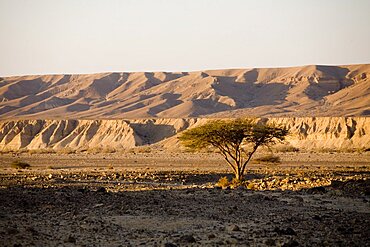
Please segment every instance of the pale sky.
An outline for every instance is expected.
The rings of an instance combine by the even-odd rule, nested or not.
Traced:
[[[297,66],[311,64],[330,64],[334,65],[362,63],[370,63],[370,0],[119,0],[0,0],[0,76],[35,74],[45,74],[88,73],[112,71],[188,71],[212,69]]]

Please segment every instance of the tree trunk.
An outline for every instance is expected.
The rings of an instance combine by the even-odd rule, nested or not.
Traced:
[[[242,168],[241,170],[240,164],[235,165],[237,166],[236,172],[235,173],[235,177],[236,181],[241,182],[243,179]]]

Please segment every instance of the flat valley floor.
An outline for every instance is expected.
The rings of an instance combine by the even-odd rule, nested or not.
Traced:
[[[0,246],[213,246],[370,246],[370,153],[279,153],[281,164],[255,163],[250,165],[247,175],[247,187],[232,189],[214,185],[223,176],[232,177],[222,157],[213,153],[177,153],[154,152],[150,153],[80,154],[23,154],[19,155],[5,154],[0,155]],[[10,166],[15,159],[31,164],[30,169],[15,169]]]

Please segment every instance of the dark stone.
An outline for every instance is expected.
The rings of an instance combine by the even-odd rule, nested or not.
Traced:
[[[38,231],[36,230],[32,227],[28,227],[26,230],[31,233],[33,234],[31,235],[35,235],[33,236],[38,235]]]
[[[276,227],[274,230],[274,232],[278,233],[280,235],[297,235],[295,231],[291,228],[289,227],[285,229],[280,229]]]
[[[307,190],[307,192],[311,194],[326,193],[326,188],[322,186],[317,186],[319,187],[314,187]]]
[[[72,236],[70,236],[64,241],[67,243],[76,243],[76,238]]]
[[[231,225],[229,228],[230,231],[240,231],[240,227],[239,226],[234,224],[235,225]]]
[[[103,187],[99,187],[97,190],[97,192],[101,193],[105,193],[106,191],[107,190]]]
[[[196,242],[195,238],[191,235],[183,235],[185,236],[181,236],[179,240],[180,242],[185,243],[194,243]]]
[[[296,233],[292,228],[288,227],[285,231],[284,234],[287,235],[298,235]]]
[[[77,191],[82,193],[86,192],[86,189],[84,188],[80,188],[78,189],[77,190]]]
[[[353,234],[354,230],[354,229],[350,227],[346,227],[340,226],[342,227],[338,227],[337,229],[341,234],[345,235],[349,234]]]
[[[314,215],[313,218],[315,220],[320,221],[323,219],[318,215]]]
[[[209,234],[208,237],[208,239],[212,239],[216,238],[216,235],[214,234]]]
[[[273,239],[267,239],[265,242],[266,245],[269,246],[276,246],[276,241]]]
[[[331,187],[336,188],[342,187],[344,183],[344,182],[336,180],[332,180],[334,181],[331,181]]]
[[[289,241],[283,244],[282,247],[295,247],[299,246],[299,243],[295,240],[289,240]]]
[[[165,242],[164,247],[176,247],[178,246],[172,243],[166,243]]]
[[[364,195],[369,196],[370,196],[370,188],[368,187],[364,189]]]
[[[11,235],[17,234],[20,232],[15,228],[8,228],[7,231],[8,234]]]

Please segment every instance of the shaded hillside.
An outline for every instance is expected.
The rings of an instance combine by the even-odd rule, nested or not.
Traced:
[[[214,70],[210,71],[174,73],[165,72],[123,73],[107,73],[83,75],[55,75],[8,77],[0,79],[0,119],[101,119],[167,117],[165,118],[211,116],[224,117],[249,116],[370,116],[370,65],[349,65],[347,66],[311,66],[284,68],[244,69]]]

